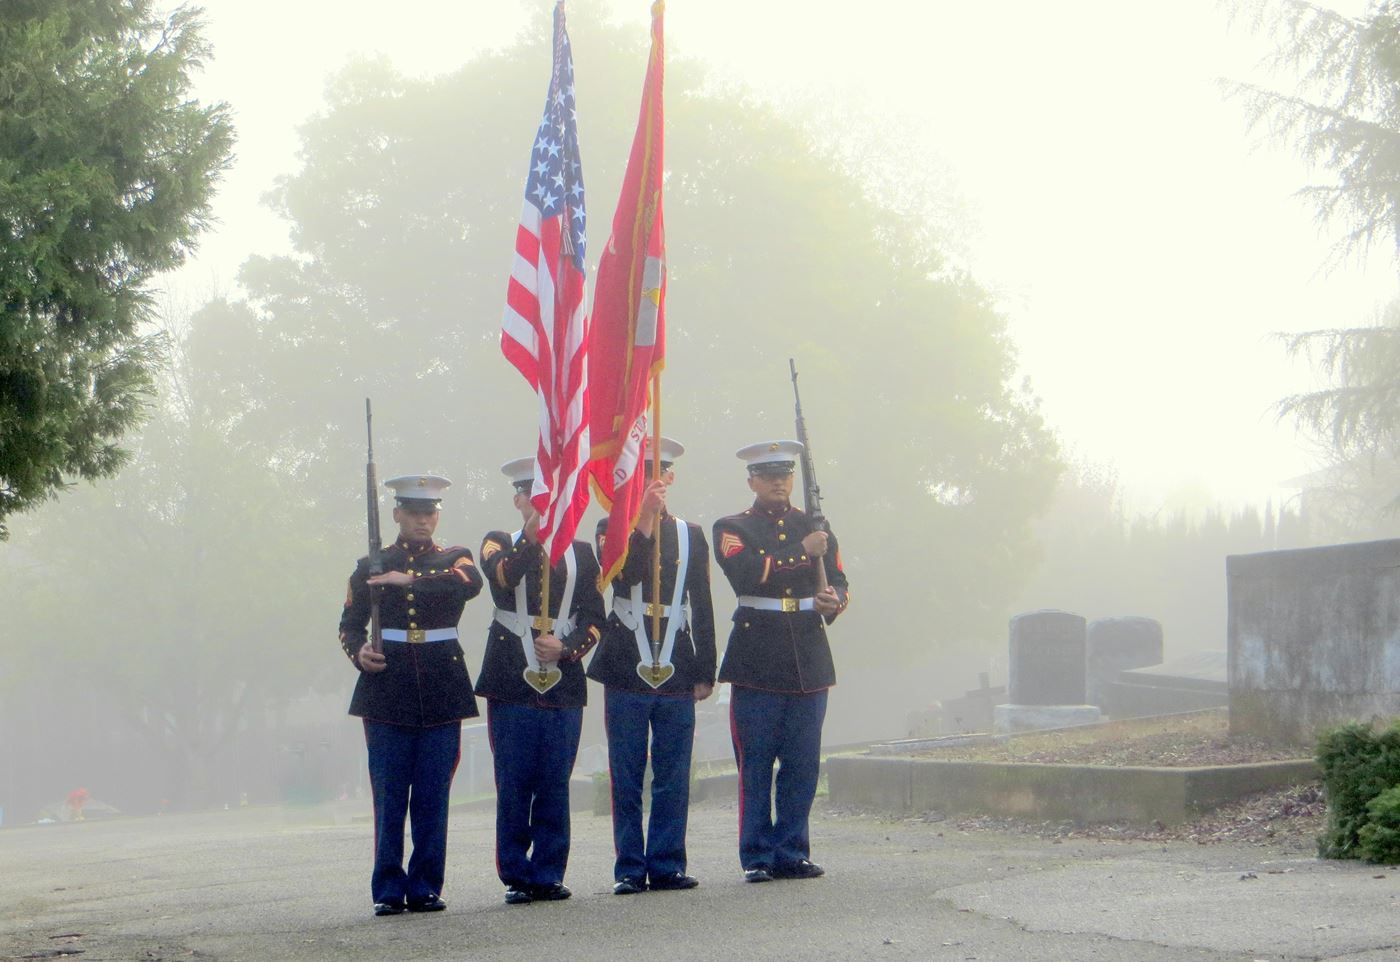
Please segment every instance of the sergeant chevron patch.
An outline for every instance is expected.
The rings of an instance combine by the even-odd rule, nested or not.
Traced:
[[[724,532],[721,537],[719,545],[722,556],[728,558],[740,553],[745,550],[745,546],[741,539],[736,535],[730,532]]]

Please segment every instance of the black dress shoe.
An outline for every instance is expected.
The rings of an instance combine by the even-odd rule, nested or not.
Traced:
[[[681,872],[676,872],[658,876],[651,877],[649,885],[652,890],[682,890],[695,888],[700,884],[698,879]]]
[[[504,897],[505,902],[512,905],[525,904],[532,902],[533,898],[529,891],[521,887],[511,886],[506,889]]]
[[[808,879],[820,877],[825,874],[824,869],[819,865],[805,859],[801,859],[796,862],[783,865],[775,866],[771,873],[774,878],[785,879]]]
[[[746,882],[753,883],[767,882],[772,880],[773,876],[768,869],[762,868],[745,869],[744,878]]]
[[[445,910],[448,905],[439,897],[434,895],[428,898],[419,900],[409,900],[406,907],[409,912],[435,912]]]
[[[613,889],[613,894],[618,895],[624,895],[637,894],[645,891],[647,887],[646,879],[642,878],[624,878],[615,882]]]
[[[562,884],[557,882],[545,885],[533,886],[530,890],[530,894],[533,899],[539,901],[554,901],[567,899],[571,897],[571,890]]]
[[[400,914],[404,911],[404,904],[401,902],[379,902],[374,904],[373,909],[374,916],[388,916]]]

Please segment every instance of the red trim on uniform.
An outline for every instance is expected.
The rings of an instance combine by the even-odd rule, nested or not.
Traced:
[[[374,814],[373,821],[373,850],[377,864],[379,832],[378,804],[378,795],[375,789],[374,771],[370,768],[368,772],[371,789],[372,810]],[[366,743],[367,755],[369,750],[368,725],[369,719],[362,719]]]
[[[499,778],[499,774],[494,762],[496,756],[495,733],[493,721],[492,699],[485,699],[487,706],[488,743],[493,759],[493,783],[496,789],[498,804],[501,797]],[[499,830],[495,837],[494,859],[498,877],[501,877]]]
[[[734,747],[738,777],[738,827],[741,838],[744,824],[745,799],[744,783],[744,761],[743,746],[740,738],[735,716],[735,704],[731,690],[730,709],[730,717],[731,737]]]
[[[610,784],[609,801],[609,811],[610,819],[615,827],[615,808],[614,799],[616,788],[616,781],[613,773],[612,758],[613,753],[608,751],[608,767]],[[608,690],[606,685],[604,689],[605,706],[604,711],[605,743],[611,744],[608,729],[608,713],[606,709]],[[614,829],[614,843],[615,861],[621,855],[617,843],[617,836],[616,829]]]

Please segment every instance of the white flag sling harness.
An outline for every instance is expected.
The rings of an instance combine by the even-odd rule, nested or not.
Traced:
[[[524,680],[542,695],[562,680],[562,673],[556,664],[543,669],[534,649],[534,638],[528,604],[528,578],[522,576],[515,590],[516,609],[512,612],[497,607],[494,612],[494,619],[509,631],[519,637],[527,666],[523,673]],[[571,611],[577,578],[577,569],[574,547],[570,544],[564,555],[566,574],[565,586],[558,609],[562,617],[553,619],[552,633],[562,639],[573,631],[575,623],[567,614]],[[511,534],[512,544],[517,543],[523,531],[517,531]],[[541,612],[541,618],[547,618],[547,612]]]

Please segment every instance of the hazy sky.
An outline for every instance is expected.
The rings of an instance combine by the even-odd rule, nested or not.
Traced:
[[[1231,502],[1279,497],[1279,482],[1312,468],[1312,455],[1288,425],[1277,425],[1269,407],[1282,395],[1313,384],[1306,367],[1286,361],[1270,333],[1365,321],[1396,289],[1396,273],[1385,258],[1324,272],[1332,237],[1320,235],[1295,192],[1310,175],[1282,149],[1245,134],[1240,105],[1223,100],[1216,79],[1250,76],[1264,47],[1212,0],[1183,0],[1169,6],[1096,0],[1067,4],[866,0],[832,17],[810,3],[742,0],[670,0],[667,11],[667,47],[780,102],[825,100],[888,125],[914,183],[950,183],[970,225],[965,258],[976,276],[997,293],[1047,418],[1075,455],[1115,465],[1136,509],[1150,511],[1193,491]],[[295,169],[296,124],[320,107],[325,78],[354,54],[385,53],[410,77],[448,72],[480,50],[507,45],[547,0],[417,0],[391,8],[379,0],[202,0],[216,57],[200,80],[200,96],[230,101],[239,131],[237,158],[215,205],[220,224],[195,261],[168,285],[177,300],[197,304],[214,291],[227,291],[243,258],[286,248],[286,230],[258,201],[276,175]],[[648,0],[609,0],[615,18],[646,34]],[[536,117],[522,117],[522,170]],[[592,110],[636,107],[580,103],[581,120]],[[502,292],[509,257],[502,250]],[[1356,13],[1364,3],[1335,4]],[[541,91],[549,64],[540,62]]]

